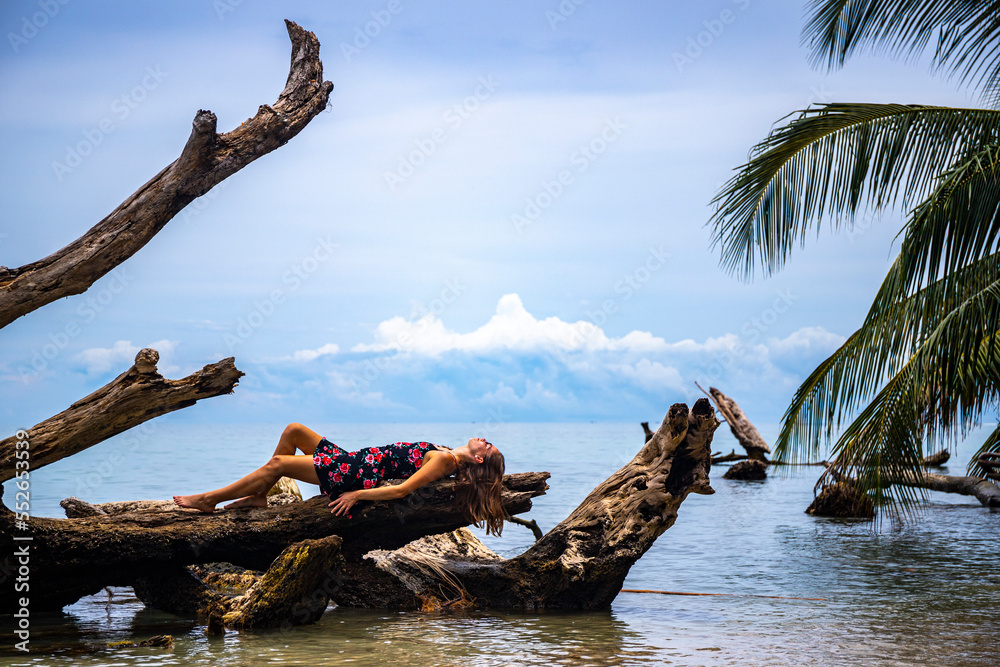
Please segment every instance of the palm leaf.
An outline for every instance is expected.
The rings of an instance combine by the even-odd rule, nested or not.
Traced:
[[[940,276],[948,276],[963,266],[997,251],[1000,238],[1000,146],[987,144],[964,162],[951,169],[943,175],[933,193],[917,207],[905,229],[900,254],[899,288],[909,291]],[[897,295],[887,293],[888,298],[895,299]]]
[[[874,53],[916,59],[933,41],[932,67],[950,76],[957,76],[960,83],[982,88],[984,100],[993,107],[1000,97],[1000,1],[975,2],[948,0],[813,0],[809,5],[807,22],[803,32],[803,42],[809,47],[813,64],[832,68],[842,66],[848,57],[865,48]]]
[[[912,487],[896,485],[896,480],[922,478],[923,442],[962,436],[979,423],[984,410],[995,405],[1000,394],[1000,360],[995,343],[997,318],[1000,314],[1000,286],[999,282],[986,288],[951,311],[944,317],[902,369],[891,378],[875,397],[844,431],[834,447],[835,461],[843,474],[855,477],[857,486],[879,505],[899,511],[909,509],[918,496]]]
[[[898,287],[903,266],[902,257],[897,258],[862,326],[802,383],[785,413],[774,453],[777,460],[801,461],[813,457],[852,416],[855,410],[870,400],[880,386],[904,367],[924,346],[933,345],[943,323],[960,321],[966,338],[952,340],[944,355],[944,366],[950,373],[945,379],[954,379],[959,371],[950,366],[958,360],[972,364],[991,352],[978,348],[981,341],[992,340],[1000,314],[1000,304],[992,304],[991,298],[1000,288],[1000,255],[994,254],[961,269],[910,296],[902,295]]]
[[[720,246],[723,266],[747,279],[753,272],[756,251],[764,271],[772,273],[784,263],[797,238],[803,244],[809,228],[832,214],[843,214],[849,226],[861,206],[875,208],[898,202],[905,207],[926,197],[942,172],[1000,138],[1000,111],[891,104],[836,104],[809,109],[786,125],[778,128],[752,150],[751,158],[712,200],[718,207],[710,222],[713,226],[713,246]]]

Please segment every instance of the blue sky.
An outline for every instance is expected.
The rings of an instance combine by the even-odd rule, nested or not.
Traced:
[[[225,132],[275,100],[287,76],[289,44],[282,19],[290,18],[318,35],[326,77],[335,84],[329,108],[287,145],[251,164],[181,213],[143,249],[84,294],[51,304],[0,330],[0,422],[27,426],[58,412],[127,368],[139,347],[156,347],[164,375],[175,378],[229,355],[246,374],[235,393],[182,411],[179,420],[204,421],[658,421],[672,402],[697,399],[696,382],[714,384],[736,398],[756,422],[777,422],[800,380],[858,326],[893,255],[901,212],[864,216],[854,230],[811,240],[777,276],[745,283],[724,273],[710,245],[710,200],[779,118],[817,102],[861,101],[974,105],[953,83],[932,77],[925,65],[859,57],[832,74],[811,68],[800,41],[804,1],[613,2],[265,2],[253,1],[89,2],[5,2],[0,10],[0,136],[8,156],[0,166],[0,264],[16,267],[45,256],[81,235],[179,154],[197,109],[212,109]]]

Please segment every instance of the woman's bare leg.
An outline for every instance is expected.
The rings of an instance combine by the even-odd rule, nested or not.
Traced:
[[[290,456],[295,454],[296,448],[309,456],[313,455],[317,446],[322,438],[319,434],[299,423],[290,423],[284,430],[280,437],[273,456]],[[240,499],[226,505],[226,509],[245,507],[267,507],[266,495],[270,488],[270,486],[261,493],[241,497],[236,496]],[[278,481],[275,479],[271,486]]]
[[[257,506],[258,499],[263,500],[262,506],[266,506],[266,493],[283,475],[312,484],[319,484],[311,453],[316,449],[313,443],[311,452],[303,455],[275,454],[267,464],[234,483],[220,489],[206,493],[181,496],[174,496],[174,502],[181,507],[198,509],[204,512],[214,511],[216,503],[236,498],[241,498],[249,502],[235,506]],[[297,442],[292,445],[300,448],[309,447],[309,441],[300,444]],[[283,447],[280,439],[278,447]],[[316,443],[321,439],[317,436]]]
[[[319,434],[299,423],[290,423],[284,430],[279,440],[273,455],[290,455],[294,454],[296,449],[301,450],[304,454],[313,455],[317,446],[322,438]]]

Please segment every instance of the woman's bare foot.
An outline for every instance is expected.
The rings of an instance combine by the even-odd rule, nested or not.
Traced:
[[[232,509],[250,507],[267,507],[267,500],[265,495],[251,495],[237,500],[224,506],[225,509]]]
[[[188,508],[197,509],[203,512],[209,513],[214,511],[215,507],[215,503],[209,503],[205,498],[205,494],[195,494],[191,495],[186,495],[182,496],[178,495],[173,496],[174,503],[183,508]]]

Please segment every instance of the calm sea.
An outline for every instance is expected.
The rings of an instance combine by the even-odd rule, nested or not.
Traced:
[[[723,481],[721,468],[713,469],[714,496],[690,496],[681,507],[677,522],[633,568],[625,584],[629,588],[728,594],[723,596],[685,596],[621,593],[608,611],[580,613],[407,613],[331,608],[316,625],[271,632],[227,633],[224,638],[207,639],[199,621],[143,608],[126,588],[86,598],[56,614],[33,614],[30,654],[10,652],[13,636],[6,620],[0,664],[35,665],[474,665],[937,665],[950,667],[1000,665],[1000,513],[983,508],[974,498],[932,493],[917,519],[900,526],[887,521],[878,532],[867,522],[819,519],[804,514],[819,470],[803,466],[761,482]],[[31,499],[35,516],[63,516],[58,501],[72,494],[92,502],[172,496],[219,487],[265,462],[283,425],[183,425],[164,419],[39,470],[32,476]],[[485,435],[505,452],[508,471],[551,471],[550,492],[537,499],[530,515],[545,531],[566,516],[596,484],[631,458],[644,440],[638,424],[506,424],[488,429],[476,424],[311,425],[339,445],[360,446],[416,439],[457,446],[472,436]],[[529,530],[510,524],[501,539],[482,539],[499,554],[512,557],[532,542]],[[109,641],[173,634],[175,649],[103,649]],[[946,472],[961,475],[974,444],[961,445]],[[737,445],[724,425],[716,435],[714,450],[727,452]],[[763,435],[773,442],[775,427],[762,427]],[[317,488],[302,484],[303,493],[314,494]]]

